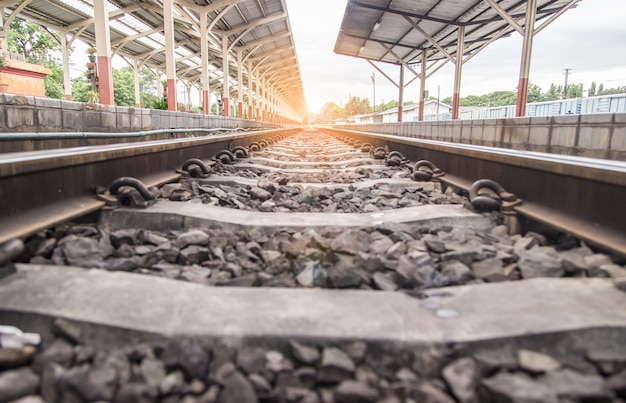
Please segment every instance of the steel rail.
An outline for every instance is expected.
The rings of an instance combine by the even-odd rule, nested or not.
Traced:
[[[467,191],[473,182],[482,179],[491,179],[503,186],[506,190],[517,195],[522,201],[521,205],[514,208],[516,212],[533,220],[553,227],[620,255],[626,256],[626,210],[623,205],[626,198],[626,162],[595,159],[452,143],[344,130],[325,128],[321,130],[369,142],[375,147],[386,146],[389,151],[396,150],[412,161],[425,159],[432,162],[446,174],[439,179],[444,183]]]
[[[208,161],[219,151],[237,146],[246,146],[253,142],[279,134],[286,134],[298,129],[270,130],[186,139],[180,139],[81,147],[53,150],[0,154],[0,243],[13,238],[22,238],[58,223],[84,215],[102,208],[106,204],[96,198],[96,188],[105,189],[116,179],[122,177],[135,177],[148,186],[154,186],[176,180],[180,176],[176,172],[188,159],[197,158]]]

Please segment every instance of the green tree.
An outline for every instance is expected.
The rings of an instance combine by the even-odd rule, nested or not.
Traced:
[[[34,64],[41,64],[52,70],[52,74],[47,76],[44,80],[45,93],[47,97],[56,98],[64,98],[63,79],[63,72],[61,66],[61,61],[55,56],[60,50],[60,38],[58,33],[51,32],[34,23],[15,18],[11,23],[7,35],[8,47],[11,52],[24,55],[25,61]]]
[[[345,116],[345,113],[343,109],[337,105],[331,102],[327,102],[327,103],[323,105],[318,114],[318,118],[325,123],[330,123]]]
[[[92,89],[91,82],[87,81],[81,77],[77,77],[72,80],[72,100],[79,102],[89,102],[89,93]]]
[[[57,65],[47,67],[52,70],[52,74],[45,77],[44,82],[45,93],[47,97],[52,98],[60,99],[64,99],[63,69]]]
[[[112,70],[114,93],[114,99],[115,105],[122,106],[135,106],[134,87],[134,75],[132,69],[126,66],[118,69],[114,68]]]
[[[371,111],[372,109],[370,105],[369,99],[352,96],[344,108],[348,115],[348,116],[352,116],[356,115],[365,114]]]
[[[140,70],[139,74],[140,100],[142,107],[148,107],[154,103],[159,97],[157,82],[156,78],[153,72],[145,67]]]
[[[588,96],[591,97],[595,96],[596,94],[596,81],[592,82],[588,92]]]
[[[544,95],[545,100],[548,101],[556,100],[561,99],[563,88],[561,85],[551,84],[550,88],[549,89]]]
[[[626,91],[626,86],[605,89],[603,85],[604,84],[600,84],[596,95],[600,96],[603,95],[607,95],[625,93]]]
[[[528,90],[527,101],[530,102],[540,102],[545,101],[545,96],[542,94],[541,89],[538,85],[529,82],[528,86]]]
[[[583,85],[584,84],[580,83],[578,84],[574,84],[568,85],[566,95],[565,99],[566,98],[577,98],[582,97],[583,93]]]

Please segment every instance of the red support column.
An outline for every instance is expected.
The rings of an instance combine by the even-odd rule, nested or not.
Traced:
[[[177,110],[176,87],[176,80],[172,78],[168,78],[167,81],[168,106],[168,111],[175,111]]]
[[[460,93],[456,92],[454,93],[453,94],[452,105],[452,109],[451,114],[452,120],[458,120],[459,118],[460,97]]]
[[[243,102],[238,102],[238,113],[237,117],[239,118],[243,118]]]
[[[253,120],[253,109],[252,105],[249,105],[248,108],[248,118],[249,120]]]
[[[229,98],[224,98],[223,101],[223,116],[227,116],[226,117],[230,116],[230,112],[229,103],[230,102]]]
[[[98,55],[97,58],[100,102],[101,104],[110,105],[114,105],[114,95],[112,77],[112,70],[111,61],[110,57],[106,56],[102,56]]]
[[[210,113],[210,107],[209,94],[209,90],[204,90],[202,91],[203,107],[203,112],[205,115],[209,115]]]

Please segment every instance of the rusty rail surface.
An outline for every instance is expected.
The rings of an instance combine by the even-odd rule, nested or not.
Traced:
[[[0,243],[13,238],[22,238],[58,223],[101,209],[106,204],[96,198],[96,188],[107,188],[116,179],[122,177],[133,177],[139,179],[148,187],[176,180],[180,176],[176,172],[184,162],[192,158],[208,161],[219,151],[237,146],[245,146],[261,139],[279,134],[286,134],[300,129],[279,129],[246,133],[210,136],[191,139],[181,139],[82,147],[52,150],[4,154],[0,155]]]
[[[321,129],[328,132],[369,142],[375,147],[387,147],[388,151],[397,150],[411,161],[430,160],[446,174],[438,179],[445,184],[469,191],[473,182],[482,179],[491,179],[519,197],[523,202],[513,208],[516,212],[531,219],[561,230],[612,252],[626,256],[626,209],[624,205],[626,198],[626,162],[586,158],[443,142],[335,129]]]

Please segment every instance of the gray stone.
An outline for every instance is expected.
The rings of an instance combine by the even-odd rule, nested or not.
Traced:
[[[57,386],[61,392],[65,392],[70,389],[83,399],[87,401],[112,401],[117,384],[118,375],[114,367],[104,364],[91,366],[87,363],[79,366],[71,368],[65,371],[58,377]]]
[[[153,231],[141,230],[138,234],[138,239],[143,243],[157,246],[169,242],[167,238]]]
[[[326,282],[327,276],[325,271],[318,262],[309,261],[304,263],[304,267],[300,273],[296,276],[296,280],[301,286],[308,287],[314,287],[323,286]]]
[[[369,247],[369,252],[372,254],[382,254],[386,252],[394,243],[388,236],[383,236],[370,243]]]
[[[271,384],[262,376],[258,374],[251,374],[247,377],[256,392],[262,395],[267,394],[271,392],[272,388]]]
[[[345,380],[336,387],[334,391],[335,403],[365,403],[376,402],[379,396],[378,391],[365,383],[351,380]]]
[[[438,253],[443,253],[447,250],[444,242],[438,239],[430,238],[425,238],[424,242],[429,250]]]
[[[613,391],[622,398],[626,398],[626,368],[620,372],[609,377],[606,382],[607,387]]]
[[[276,185],[270,179],[266,178],[260,178],[258,182],[257,183],[257,187],[258,187],[268,192],[273,194],[274,193],[276,189]]]
[[[181,189],[183,185],[180,183],[170,183],[163,185],[160,189],[160,196],[164,198],[169,198],[176,190]]]
[[[69,265],[87,268],[102,268],[106,265],[103,259],[105,255],[102,250],[99,243],[96,239],[92,238],[79,237],[72,235],[70,235],[63,240],[63,253]]]
[[[184,385],[184,376],[182,371],[175,371],[166,375],[159,385],[159,390],[160,394],[164,395],[168,395],[176,393],[181,392]]]
[[[138,231],[134,229],[123,229],[112,232],[109,237],[113,245],[117,248],[124,244],[133,245],[137,244]]]
[[[256,403],[258,400],[255,390],[249,380],[239,372],[237,370],[224,380],[224,387],[219,396],[217,402],[220,403]]]
[[[33,368],[37,373],[41,373],[47,366],[53,363],[57,363],[64,367],[69,367],[72,363],[74,355],[73,347],[67,340],[60,338],[56,338],[44,351],[36,356],[33,363]]]
[[[164,362],[166,369],[170,370],[178,368],[183,370],[185,374],[188,378],[194,378],[203,379],[208,372],[209,358],[208,354],[203,345],[196,339],[183,339],[185,340],[173,341],[168,343],[160,359]]]
[[[45,403],[45,401],[41,396],[37,395],[30,395],[13,401],[10,403]]]
[[[576,401],[602,401],[609,402],[611,399],[610,393],[602,377],[591,374],[581,374],[575,371],[568,369],[553,371],[548,373],[539,379],[540,382],[552,391],[561,399],[572,399]]]
[[[369,234],[363,231],[357,230],[348,230],[343,232],[333,239],[330,246],[333,251],[346,253],[354,255],[359,252],[367,252],[369,248],[370,238]]]
[[[533,248],[522,253],[518,265],[521,271],[523,278],[527,279],[541,277],[559,277],[563,276],[565,272],[563,268],[561,260],[559,258],[545,252],[540,248]]]
[[[277,351],[268,351],[266,354],[266,368],[273,372],[277,373],[284,371],[289,371],[293,370],[294,366],[292,362],[288,359],[281,353]]]
[[[415,398],[417,402],[422,403],[455,403],[455,400],[446,394],[446,393],[429,382],[422,382],[413,390],[411,395]]]
[[[251,199],[256,200],[264,201],[268,200],[272,198],[272,194],[268,191],[259,187],[253,187],[248,191],[251,198]]]
[[[558,253],[562,261],[565,272],[571,275],[577,275],[583,272],[588,271],[589,265],[585,262],[584,258],[594,253],[588,248],[586,247],[580,247]]]
[[[112,271],[130,271],[134,270],[138,267],[140,267],[142,263],[142,259],[138,256],[133,256],[129,258],[111,258],[106,260],[106,269]]]
[[[138,383],[125,383],[120,386],[115,397],[114,403],[149,403],[156,402],[158,397],[158,392],[157,388],[146,384]]]
[[[27,367],[0,372],[0,401],[4,402],[19,399],[26,396],[36,394],[39,386],[40,377],[31,370],[33,369]]]
[[[532,237],[526,237],[519,239],[514,245],[514,250],[517,255],[520,255],[526,251],[529,250],[538,245],[538,242],[536,238]]]
[[[209,235],[205,232],[201,230],[192,230],[178,236],[172,243],[175,246],[181,249],[186,247],[190,245],[207,246],[209,242]]]
[[[476,387],[478,382],[479,376],[476,363],[472,358],[466,357],[457,360],[447,365],[442,371],[442,375],[456,398],[462,403],[473,403],[478,402],[478,398],[476,394]]]
[[[354,263],[355,267],[362,269],[370,273],[374,273],[383,269],[384,265],[381,258],[372,254],[360,252],[355,255]]]
[[[190,265],[199,264],[209,259],[209,249],[206,247],[195,245],[190,245],[179,251],[178,258],[178,263],[185,265]]]
[[[626,352],[622,346],[614,346],[618,348],[600,349],[593,349],[587,353],[586,358],[594,364],[600,371],[603,375],[611,375],[626,368]]]
[[[237,357],[237,366],[241,369],[247,374],[258,373],[264,369],[266,365],[266,353],[264,349],[259,347],[254,347],[246,346],[239,350]]]
[[[410,258],[405,255],[401,255],[397,262],[397,265],[395,269],[396,275],[396,281],[401,287],[406,288],[413,288],[415,285],[415,277],[416,271],[418,267]]]
[[[462,263],[458,261],[450,261],[442,263],[442,268],[441,272],[449,281],[451,285],[460,285],[464,284],[474,278],[473,274],[469,267]]]
[[[402,242],[397,242],[393,245],[386,251],[385,256],[388,259],[396,260],[406,253],[407,249],[406,245]]]
[[[426,266],[422,267],[419,267],[414,274],[414,278],[417,286],[423,288],[436,288],[445,286],[449,284],[448,279],[444,276],[432,266]]]
[[[561,367],[560,363],[551,357],[547,355],[533,351],[527,350],[518,350],[518,359],[520,367],[524,370],[533,374],[539,374],[556,370]]]
[[[611,264],[613,263],[610,257],[606,255],[602,254],[591,254],[593,255],[585,256],[584,259],[585,263],[587,264],[590,270],[592,270],[598,268],[603,265]]]
[[[321,367],[318,372],[318,381],[325,384],[335,384],[343,381],[351,377],[355,370],[355,364],[347,354],[338,348],[332,347],[327,347],[323,350]]]
[[[362,278],[357,271],[357,269],[352,268],[345,265],[338,265],[328,270],[330,271],[328,275],[330,282],[334,288],[355,288],[359,287],[362,282]]]
[[[398,289],[398,285],[392,279],[389,274],[381,272],[375,272],[372,278],[376,288],[385,291],[394,291]]]
[[[498,259],[494,258],[490,258],[477,262],[471,263],[472,271],[475,277],[482,279],[488,282],[493,282],[506,281],[507,278],[503,270],[502,261]]]
[[[320,354],[317,348],[312,347],[301,344],[295,341],[290,341],[291,352],[296,360],[304,364],[311,365],[316,363],[320,359]]]
[[[599,277],[614,278],[616,279],[621,278],[626,278],[626,270],[621,266],[614,264],[607,264],[599,266],[599,267],[594,274]]]
[[[499,372],[496,376],[482,380],[482,384],[485,389],[488,401],[501,402],[532,403],[559,403],[558,398],[551,388],[539,382],[535,381],[527,375],[522,373],[513,373]]]
[[[139,368],[142,376],[146,383],[150,386],[154,387],[158,387],[166,376],[166,372],[165,367],[162,361],[155,359],[150,358],[146,358],[142,360]]]
[[[52,329],[54,334],[63,337],[70,342],[76,344],[80,343],[82,334],[81,328],[76,324],[62,318],[58,318],[54,320]]]

